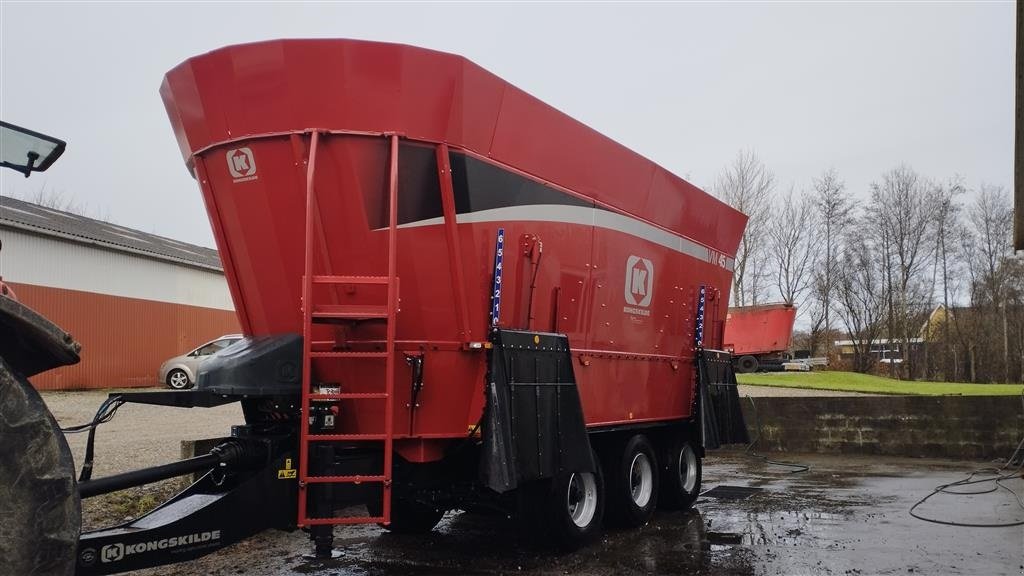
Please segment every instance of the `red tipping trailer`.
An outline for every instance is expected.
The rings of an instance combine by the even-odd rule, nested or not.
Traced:
[[[774,304],[728,308],[724,336],[724,348],[734,356],[738,372],[753,372],[766,363],[783,361],[791,345],[792,333],[796,315],[796,309],[792,304],[778,303]]]
[[[728,356],[704,350],[720,347],[734,257],[747,217],[676,176],[458,56],[406,46],[350,40],[283,40],[227,47],[188,60],[167,73],[160,91],[187,165],[200,186],[245,338],[204,363],[195,391],[136,394],[123,401],[193,407],[240,400],[246,420],[225,446],[207,456],[238,475],[201,481],[166,505],[158,521],[83,536],[81,545],[100,552],[102,562],[78,566],[81,573],[103,573],[197,556],[267,527],[308,527],[320,554],[330,554],[332,525],[376,522],[398,531],[431,530],[446,509],[496,508],[519,513],[566,546],[580,545],[598,535],[607,503],[607,520],[629,525],[645,523],[656,506],[687,507],[698,496],[703,445],[704,383],[729,380]],[[222,519],[212,543],[177,550],[174,558],[115,557],[160,530],[195,530],[198,517]],[[135,476],[82,485],[83,498],[140,482]],[[365,515],[339,516],[339,509],[365,503]],[[247,499],[258,493],[267,512],[255,515]]]

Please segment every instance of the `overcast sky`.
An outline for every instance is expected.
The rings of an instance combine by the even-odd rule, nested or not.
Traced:
[[[809,188],[811,178],[832,165],[846,180],[850,193],[864,197],[871,180],[902,162],[935,179],[960,174],[974,187],[983,182],[1009,187],[1012,183],[1014,3],[814,4],[367,4],[20,4],[2,1],[0,11],[0,118],[68,141],[65,156],[48,171],[28,179],[6,169],[0,177],[3,195],[26,195],[45,185],[119,224],[212,247],[212,236],[196,184],[185,170],[157,91],[164,73],[184,59],[229,44],[283,37],[344,37],[401,42],[460,54],[707,190],[740,149],[754,150],[776,174],[782,188]]]

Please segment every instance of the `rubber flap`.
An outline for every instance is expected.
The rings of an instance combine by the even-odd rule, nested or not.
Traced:
[[[485,417],[483,425],[483,444],[484,456],[481,460],[481,476],[485,485],[498,492],[509,491],[528,481],[553,477],[562,472],[593,472],[595,468],[577,387],[567,338],[563,335],[496,329],[492,335],[493,347],[489,354],[489,377],[487,381]]]
[[[701,350],[698,354],[699,399],[703,447],[710,449],[716,449],[728,444],[747,444],[750,440],[740,405],[737,382],[732,363],[731,356],[728,352],[712,350]]]

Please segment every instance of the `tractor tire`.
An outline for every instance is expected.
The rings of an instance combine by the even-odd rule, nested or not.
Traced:
[[[75,572],[77,546],[81,528],[81,501],[77,492],[73,458],[63,433],[40,396],[25,377],[14,371],[4,359],[0,357],[0,519],[0,556],[3,560],[2,573],[25,575],[69,575]]]

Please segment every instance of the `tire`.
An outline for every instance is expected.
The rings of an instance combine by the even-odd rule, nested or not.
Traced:
[[[604,478],[599,459],[595,453],[594,460],[596,465],[594,473],[571,472],[561,473],[555,478],[535,482],[520,488],[520,513],[525,529],[543,544],[550,544],[563,551],[576,550],[594,541],[600,536],[605,507],[605,491]]]
[[[394,498],[392,499],[390,524],[380,524],[384,528],[392,533],[403,534],[423,534],[431,531],[440,521],[446,510],[437,509],[416,501]],[[379,516],[383,514],[380,501],[375,500],[367,505],[368,512],[372,516]]]
[[[657,504],[660,478],[658,462],[654,448],[645,435],[638,434],[633,436],[623,445],[614,446],[609,452],[604,472],[607,483],[607,514],[610,523],[620,526],[633,527],[644,525],[651,519]]]
[[[81,502],[76,484],[73,458],[64,435],[39,394],[25,378],[12,370],[4,359],[0,358],[0,495],[0,519],[0,555],[4,574],[26,574],[69,575],[75,572],[76,554],[81,528]],[[96,561],[95,549],[86,548],[80,552],[83,562]]]
[[[167,374],[166,383],[170,388],[177,390],[183,390],[192,387],[192,384],[186,372],[180,369],[174,369]]]
[[[680,434],[672,442],[664,457],[661,472],[661,479],[659,505],[662,509],[675,510],[682,510],[690,508],[699,496],[701,484],[702,466],[697,447],[692,440]]]
[[[759,366],[758,360],[755,357],[747,355],[739,358],[737,362],[737,371],[741,373],[751,373],[756,372]]]

